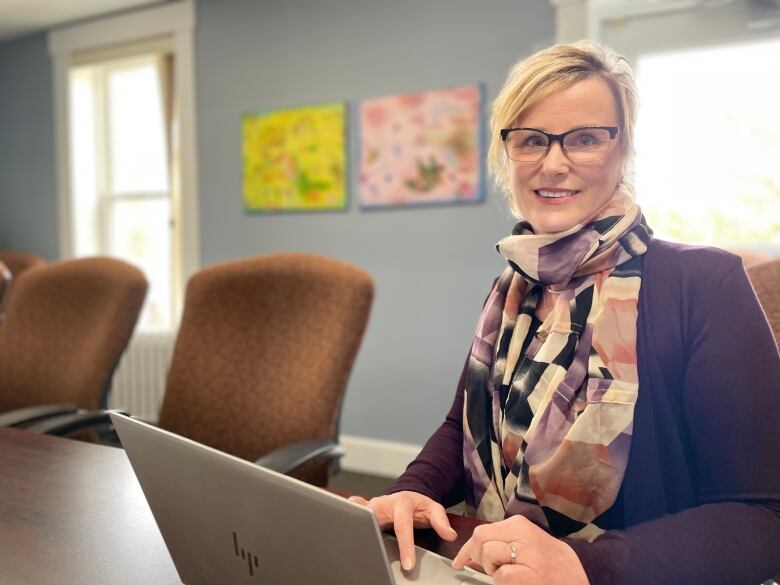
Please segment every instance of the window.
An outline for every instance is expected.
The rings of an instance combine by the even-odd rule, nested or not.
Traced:
[[[587,10],[559,9],[564,26],[582,31],[628,58],[636,70],[640,101],[636,140],[636,179],[638,199],[656,234],[669,239],[707,244],[772,255],[780,253],[780,155],[780,116],[776,115],[780,91],[780,4],[763,0],[589,0]]]
[[[60,28],[49,33],[48,43],[51,56],[55,103],[59,235],[61,259],[100,253],[125,258],[145,271],[150,287],[135,342],[166,336],[171,339],[178,323],[186,280],[199,269],[199,253],[193,38],[196,11],[192,0],[181,0]]]
[[[73,253],[77,256],[100,254],[122,258],[142,269],[151,285],[139,324],[140,331],[169,330],[174,326],[176,311],[175,285],[179,267],[174,251],[179,223],[174,202],[172,180],[178,173],[178,154],[175,141],[176,112],[173,107],[172,57],[169,53],[157,52],[74,66],[69,70],[70,114],[71,201],[74,229]]]
[[[637,153],[636,176],[638,199],[657,236],[686,242],[712,244],[727,247],[767,247],[780,245],[780,119],[776,107],[780,100],[780,39],[750,43],[640,55],[636,62],[639,93],[641,101],[636,140]]]

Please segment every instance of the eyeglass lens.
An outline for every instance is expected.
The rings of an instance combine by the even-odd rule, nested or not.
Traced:
[[[598,128],[581,128],[568,133],[563,137],[563,149],[568,157],[572,162],[581,163],[595,162],[605,158],[610,148],[612,140],[609,130]],[[550,141],[546,135],[534,130],[518,129],[511,132],[507,137],[505,144],[507,154],[511,160],[518,162],[534,162],[540,160],[547,153]]]

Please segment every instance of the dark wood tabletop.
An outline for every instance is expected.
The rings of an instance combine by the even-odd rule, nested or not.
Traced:
[[[128,584],[182,585],[124,451],[112,448],[0,427],[0,581],[5,585]]]
[[[0,427],[0,581],[3,585],[128,584],[181,585],[176,572],[124,450]],[[452,559],[479,521],[451,515],[450,520],[459,537],[455,543],[442,542],[431,529],[416,531],[416,544]]]

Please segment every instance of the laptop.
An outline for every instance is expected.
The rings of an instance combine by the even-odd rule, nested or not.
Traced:
[[[327,585],[476,584],[493,582],[490,577],[469,569],[455,571],[447,559],[418,547],[416,569],[408,574],[401,570],[397,545],[393,537],[381,534],[372,511],[334,494],[120,414],[112,413],[111,418],[131,463],[182,582],[187,585]]]

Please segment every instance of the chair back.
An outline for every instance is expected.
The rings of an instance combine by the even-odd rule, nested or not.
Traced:
[[[6,299],[10,293],[12,286],[13,279],[17,277],[26,270],[39,267],[46,265],[46,261],[41,257],[37,255],[25,252],[13,250],[0,250],[0,290],[0,321],[2,318],[7,304]]]
[[[760,251],[748,248],[735,248],[727,248],[728,251],[741,257],[743,265],[746,269],[752,266],[769,261],[772,257]]]
[[[250,461],[276,449],[302,440],[337,438],[337,426],[343,395],[367,322],[373,298],[373,282],[367,272],[342,262],[311,254],[283,253],[224,263],[199,271],[188,284],[182,321],[176,341],[159,422],[159,426]],[[305,464],[294,476],[323,486],[328,466]]]
[[[780,342],[780,258],[754,265],[747,268],[747,273],[772,329],[776,342]]]
[[[23,272],[29,269],[41,267],[47,264],[46,260],[42,257],[31,253],[15,250],[0,250],[0,261],[5,264],[13,276],[17,277]]]
[[[0,259],[0,325],[4,319],[4,309],[3,307],[6,295],[10,289],[12,278],[12,274],[5,264]]]
[[[35,269],[22,272],[14,282],[14,289],[6,309],[5,323],[0,329],[0,412],[22,407],[52,403],[69,403],[85,409],[96,409],[104,403],[112,372],[135,326],[146,292],[146,280],[138,269],[123,261],[107,258],[88,258],[54,263]]]

